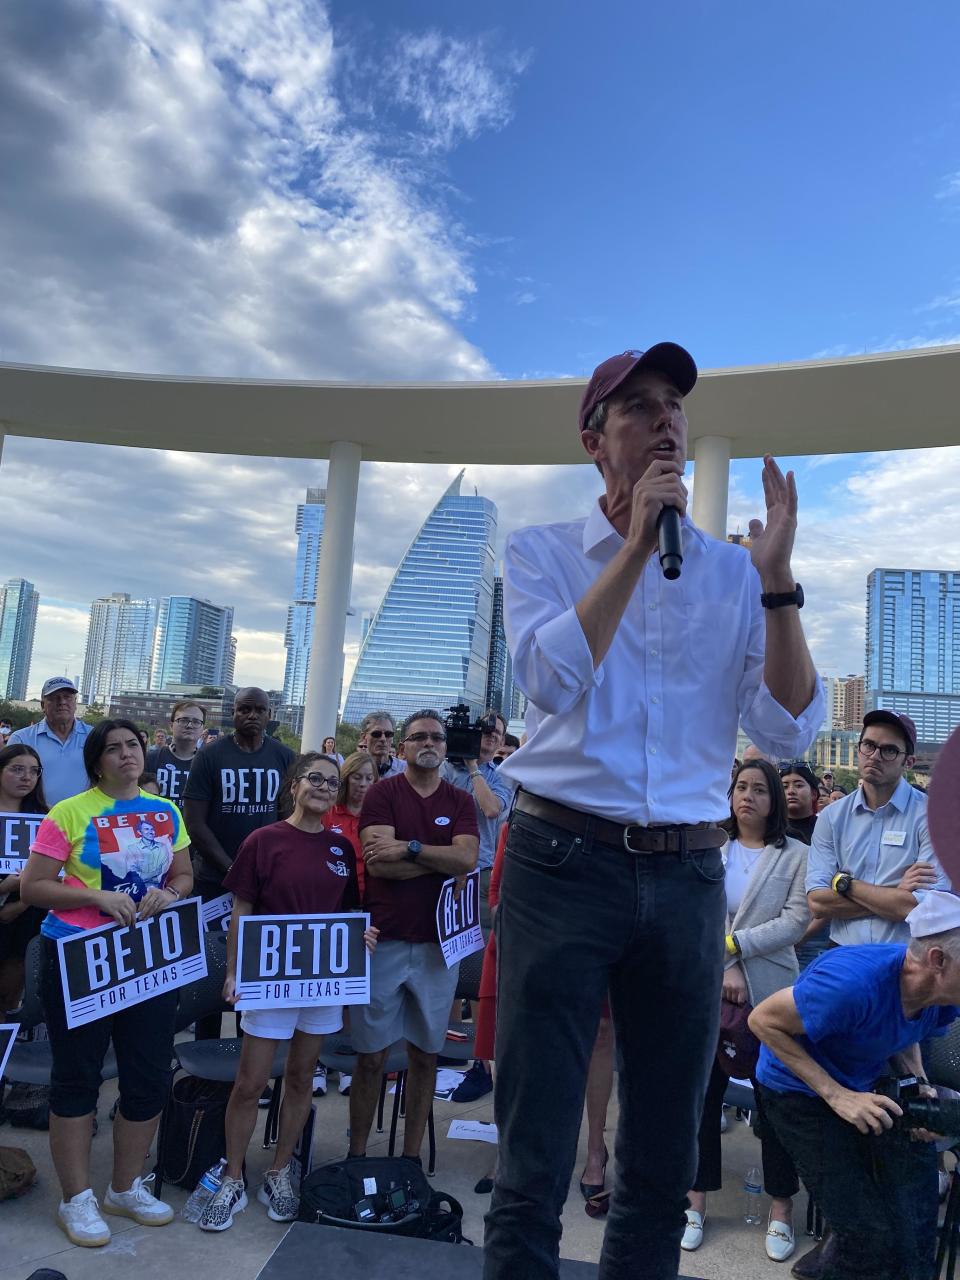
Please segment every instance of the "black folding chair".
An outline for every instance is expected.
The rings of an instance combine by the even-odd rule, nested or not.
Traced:
[[[931,1084],[960,1092],[960,1020],[953,1023],[944,1036],[929,1040],[925,1045],[926,1069]],[[960,1177],[955,1173],[952,1179],[938,1241],[938,1247],[934,1274],[939,1278],[946,1262],[945,1280],[955,1280],[958,1251],[960,1247]],[[960,1162],[960,1134],[950,1135],[945,1150],[949,1150]]]

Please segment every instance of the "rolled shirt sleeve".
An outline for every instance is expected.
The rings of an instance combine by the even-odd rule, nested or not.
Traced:
[[[804,753],[813,742],[824,719],[826,707],[821,679],[816,675],[813,697],[799,717],[795,717],[774,698],[763,680],[766,638],[766,626],[763,607],[759,604],[760,584],[752,565],[749,572],[756,578],[756,591],[751,593],[751,618],[749,639],[743,674],[739,683],[738,694],[741,727],[750,740],[763,751],[777,759],[785,759]]]
[[[811,845],[808,851],[805,887],[807,893],[816,890],[830,888],[835,875],[841,870],[837,856],[834,832],[825,812],[819,816],[813,832]]]
[[[560,714],[571,707],[585,691],[603,681],[603,664],[596,668],[573,601],[564,601],[557,592],[555,582],[545,577],[536,560],[536,549],[529,536],[526,543],[515,533],[508,539],[504,560],[505,621],[509,648],[512,655],[514,681],[535,705],[548,714]]]

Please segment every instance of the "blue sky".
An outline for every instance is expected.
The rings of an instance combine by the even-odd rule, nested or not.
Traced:
[[[609,353],[669,337],[686,344],[704,369],[960,342],[960,99],[955,68],[960,29],[957,6],[582,3],[458,5],[398,0],[50,0],[42,15],[30,0],[10,0],[0,17],[0,165],[0,359],[148,372],[359,379],[584,376]],[[244,461],[7,439],[0,478],[5,548],[1,572],[34,580],[43,597],[31,687],[52,670],[80,669],[89,600],[114,589],[154,595],[187,590],[236,607],[239,677],[276,687],[283,672],[282,628],[293,567],[293,517],[306,483],[323,483],[325,464],[284,463],[253,469]],[[960,448],[913,453],[798,460],[802,517],[796,567],[808,593],[805,621],[821,668],[832,673],[862,670],[865,575],[878,564],[957,568],[960,546],[952,514],[960,494]],[[418,522],[450,481],[445,468],[363,467],[354,605],[374,608]],[[501,535],[519,524],[565,516],[596,478],[589,469],[473,469],[466,477],[499,504]],[[759,508],[758,464],[733,464],[731,528]],[[103,527],[102,511],[127,503],[131,481],[150,499],[122,540]],[[236,519],[253,483],[260,489],[256,521]],[[916,510],[925,510],[924,538],[916,543]],[[357,625],[348,636],[348,666],[357,649]]]

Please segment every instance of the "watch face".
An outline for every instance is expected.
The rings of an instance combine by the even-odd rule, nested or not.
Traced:
[[[418,854],[422,851],[422,846],[420,842],[416,840],[412,840],[408,842],[408,851],[414,854]]]

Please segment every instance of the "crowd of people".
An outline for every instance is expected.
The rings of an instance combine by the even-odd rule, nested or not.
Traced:
[[[579,1187],[591,1216],[608,1216],[599,1266],[602,1280],[666,1280],[710,1234],[708,1196],[721,1188],[724,1101],[733,1062],[751,1079],[768,1211],[764,1248],[774,1262],[795,1255],[794,1199],[803,1184],[827,1219],[825,1239],[791,1266],[801,1280],[931,1280],[940,1178],[931,1131],[907,1124],[902,1104],[878,1082],[889,1072],[930,1097],[922,1056],[960,1013],[960,905],[930,845],[925,794],[907,780],[918,749],[914,722],[890,710],[869,710],[857,742],[858,784],[848,792],[803,759],[823,718],[824,700],[798,618],[805,598],[790,569],[799,502],[793,475],[764,459],[765,522],[752,521],[750,551],[708,538],[686,517],[684,400],[698,378],[690,353],[666,342],[604,360],[586,386],[578,420],[582,445],[602,475],[604,494],[585,519],[514,532],[504,554],[504,610],[515,680],[529,697],[526,741],[511,740],[499,712],[483,712],[475,757],[447,759],[448,723],[430,707],[398,720],[385,708],[364,718],[357,750],[342,757],[334,736],[298,756],[268,734],[269,701],[261,688],[237,691],[232,733],[206,741],[203,708],[184,700],[153,743],[129,720],[77,721],[75,687],[63,676],[43,685],[41,722],[12,734],[0,752],[0,799],[6,811],[40,818],[23,873],[0,884],[0,981],[9,1008],[23,983],[23,948],[41,933],[42,991],[53,1058],[49,1104],[50,1150],[62,1191],[57,1220],[75,1245],[105,1245],[110,1214],[161,1226],[174,1216],[143,1173],[168,1088],[177,1000],[170,992],[75,1028],[67,1025],[57,942],[106,924],[142,922],[195,894],[208,903],[231,896],[224,1005],[236,1004],[239,924],[246,915],[291,917],[362,910],[369,915],[370,1003],[244,1011],[240,1064],[227,1112],[224,1178],[200,1216],[199,1229],[221,1233],[248,1204],[243,1165],[278,1044],[288,1042],[278,1145],[256,1195],[273,1221],[291,1221],[298,1208],[289,1162],[314,1094],[325,1091],[321,1039],[348,1024],[357,1059],[349,1090],[349,1156],[364,1159],[389,1047],[403,1041],[408,1063],[402,1155],[418,1162],[458,979],[442,955],[435,916],[444,884],[479,870],[480,919],[488,936],[475,1018],[475,1059],[453,1099],[493,1096],[499,1143],[485,1228],[484,1280],[553,1280],[584,1111],[589,1135]],[[112,1042],[119,1078],[112,1176],[100,1202],[91,1184],[89,1157],[103,1062]],[[662,575],[657,554],[665,510],[676,512],[683,573],[678,585]],[[620,1115],[612,1154],[605,1134],[615,1064]],[[198,1021],[197,1038],[220,1036],[223,1013]],[[729,767],[738,724],[755,744]]]

